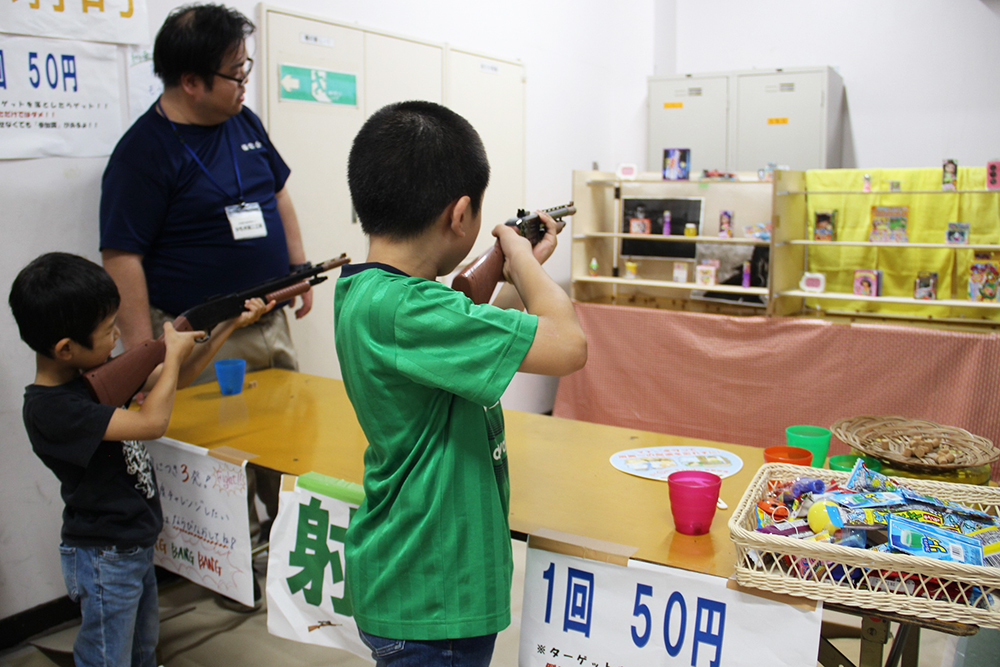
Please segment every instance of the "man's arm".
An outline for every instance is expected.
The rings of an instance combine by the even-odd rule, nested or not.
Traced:
[[[281,219],[285,234],[290,264],[301,264],[307,261],[302,240],[300,228],[296,213],[286,184],[276,195],[277,209]],[[311,311],[313,296],[311,290],[301,295],[302,304],[295,313],[297,320],[303,317]]]
[[[149,302],[146,279],[142,263],[142,255],[113,249],[103,249],[102,254],[102,262],[105,269],[117,285],[121,299],[121,303],[118,314],[118,325],[122,333],[121,338],[125,351],[152,338],[152,328],[149,309]]]

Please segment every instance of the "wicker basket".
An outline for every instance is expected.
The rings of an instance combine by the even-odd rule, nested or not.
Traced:
[[[729,530],[736,547],[736,578],[741,585],[818,600],[918,617],[1000,628],[1000,568],[973,566],[911,555],[885,553],[756,532],[755,512],[758,501],[766,497],[770,483],[791,481],[803,475],[845,483],[850,473],[783,464],[764,464],[756,474],[729,521]],[[958,503],[996,515],[1000,506],[1000,488],[911,479],[897,479],[901,483],[919,493]]]
[[[933,422],[896,416],[883,416],[864,415],[836,421],[831,427],[831,431],[845,443],[864,453],[886,461],[897,468],[931,473],[983,465],[990,463],[1000,457],[1000,452],[990,440],[956,427],[941,425]],[[918,458],[906,455],[905,450],[911,449],[924,443],[939,443],[937,447],[954,453],[954,460],[949,462],[938,462],[928,455]]]

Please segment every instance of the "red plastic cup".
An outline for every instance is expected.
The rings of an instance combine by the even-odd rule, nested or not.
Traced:
[[[714,473],[699,471],[678,471],[667,476],[672,515],[677,532],[688,535],[702,535],[708,533],[715,513],[722,479]]]
[[[787,446],[774,446],[767,448],[763,451],[763,457],[766,462],[775,463],[782,463],[807,466],[811,466],[813,459],[813,453],[803,448]]]

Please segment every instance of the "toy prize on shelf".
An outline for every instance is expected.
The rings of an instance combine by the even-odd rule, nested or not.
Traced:
[[[957,170],[958,168],[957,161],[953,159],[946,159],[943,161],[942,174],[942,190],[946,190],[953,191],[957,189]]]
[[[914,298],[924,300],[937,300],[937,288],[938,272],[920,271],[915,279],[914,290]]]
[[[973,263],[970,268],[969,281],[969,300],[977,302],[997,302],[998,279],[1000,279],[1000,266],[993,252],[975,252]]]
[[[748,238],[752,238],[763,241],[770,241],[771,235],[771,222],[766,222],[756,223],[752,225],[745,225],[743,229],[745,234]]]
[[[970,223],[964,222],[949,222],[946,238],[946,243],[954,245],[965,245],[969,243],[970,227]]]
[[[610,456],[610,463],[620,471],[637,476],[661,481],[665,481],[670,474],[682,470],[699,470],[713,473],[722,478],[728,477],[742,470],[743,462],[738,455],[725,450],[707,447],[654,447],[620,451]]]
[[[688,262],[676,261],[673,264],[673,281],[679,283],[688,283]]]
[[[871,230],[869,238],[869,242],[889,242],[904,243],[908,242],[907,226],[908,206],[871,206]]]
[[[716,284],[718,271],[720,264],[720,260],[716,259],[709,259],[696,266],[696,284],[700,286],[711,286]]]
[[[875,269],[856,269],[854,275],[853,294],[861,296],[881,296],[882,280],[882,274],[881,270]]]
[[[672,148],[664,149],[663,164],[663,180],[689,180],[690,172],[690,149]]]
[[[645,207],[641,206],[636,206],[635,215],[629,218],[629,234],[651,234],[651,221],[646,215]]]
[[[835,241],[836,210],[815,211],[813,241],[829,242]]]
[[[732,238],[733,211],[729,210],[720,210],[719,227],[719,231],[718,236],[721,238]]]

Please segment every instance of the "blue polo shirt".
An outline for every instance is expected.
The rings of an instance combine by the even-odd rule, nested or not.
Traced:
[[[174,123],[177,133],[168,121],[157,113],[154,105],[132,125],[116,146],[103,175],[100,214],[100,249],[114,249],[141,254],[151,304],[174,316],[214,295],[231,293],[289,272],[287,245],[275,195],[284,185],[291,171],[273,147],[258,117],[246,107],[237,115],[214,127]],[[259,238],[235,240],[225,209],[240,202],[240,185],[245,201],[260,204],[268,235]],[[184,144],[198,156],[204,168],[195,160]]]

